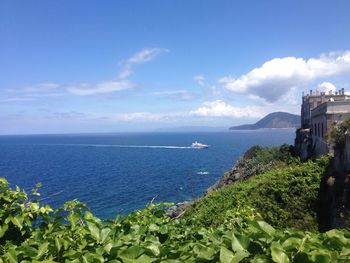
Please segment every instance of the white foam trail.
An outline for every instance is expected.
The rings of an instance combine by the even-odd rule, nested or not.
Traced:
[[[104,144],[43,144],[46,146],[67,146],[86,147],[93,147],[112,148],[145,148],[164,149],[192,149],[195,147],[187,146],[162,146],[142,145],[122,145]]]
[[[197,172],[198,175],[208,175],[210,173],[206,171],[204,172]]]

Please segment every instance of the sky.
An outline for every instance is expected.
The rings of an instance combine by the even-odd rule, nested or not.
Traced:
[[[350,0],[314,1],[244,0],[240,1],[164,0],[95,1],[61,0],[31,1],[1,0],[0,5],[0,134],[21,134],[150,131],[162,128],[189,126],[227,127],[245,123],[253,123],[267,114],[276,111],[282,111],[299,114],[302,93],[311,89],[323,91],[344,89],[350,92]]]

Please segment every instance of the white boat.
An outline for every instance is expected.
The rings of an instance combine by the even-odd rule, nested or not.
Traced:
[[[196,141],[190,145],[192,146],[190,147],[200,149],[204,148],[208,148],[209,146],[210,145],[203,144]]]

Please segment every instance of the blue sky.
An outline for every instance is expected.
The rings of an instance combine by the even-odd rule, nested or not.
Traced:
[[[167,127],[190,126],[228,126],[255,121],[268,113],[275,111],[286,111],[299,114],[301,92],[312,88],[322,90],[346,88],[350,92],[350,1],[345,1],[119,1],[13,1],[2,0],[0,6],[0,134],[141,131]]]

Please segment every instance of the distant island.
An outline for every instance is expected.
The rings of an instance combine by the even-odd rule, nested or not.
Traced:
[[[263,118],[254,124],[247,124],[238,126],[234,126],[229,128],[231,130],[253,130],[265,128],[299,128],[300,126],[300,116],[298,115],[288,113],[284,112],[275,112],[267,115]]]

